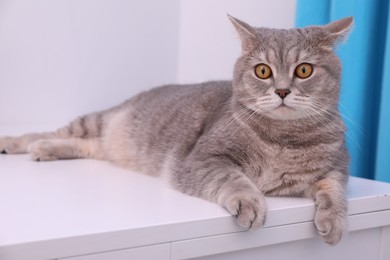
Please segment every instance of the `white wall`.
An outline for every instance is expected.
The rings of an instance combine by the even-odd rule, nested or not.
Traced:
[[[54,123],[63,124],[79,115],[112,106],[145,89],[158,85],[174,82],[196,82],[202,80],[230,78],[233,63],[239,52],[239,43],[235,33],[226,16],[229,13],[253,25],[292,28],[295,11],[295,0],[290,1],[278,0],[270,1],[260,0],[87,0],[0,0],[0,127],[11,124],[27,123]]]
[[[35,123],[58,122],[62,124],[81,114],[110,107],[149,87],[176,81],[179,17],[179,0],[54,0],[0,0],[0,124],[13,123]]]
[[[187,1],[181,1],[180,16],[180,47],[178,77],[178,81],[182,83],[191,82],[198,82],[215,79],[231,79],[233,65],[240,52],[240,42],[235,30],[228,19],[226,13],[257,27],[286,28],[292,28],[294,25],[296,0],[290,0],[197,0]]]

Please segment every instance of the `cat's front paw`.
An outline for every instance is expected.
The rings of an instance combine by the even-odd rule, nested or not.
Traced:
[[[260,194],[249,194],[247,195],[240,195],[232,196],[225,204],[226,209],[236,218],[236,221],[239,226],[246,229],[255,229],[263,226],[265,221],[267,208],[264,196]]]
[[[323,238],[326,243],[333,245],[337,244],[341,239],[344,232],[346,231],[347,227],[346,213],[345,210],[331,207],[326,207],[318,206],[317,209],[314,222],[318,232]]]
[[[25,153],[27,152],[26,149],[25,145],[20,138],[14,137],[0,137],[0,153],[5,154],[16,154]]]

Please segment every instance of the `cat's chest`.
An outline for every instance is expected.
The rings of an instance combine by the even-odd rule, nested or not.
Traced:
[[[255,183],[259,188],[263,192],[270,195],[279,195],[286,196],[299,194],[311,184],[321,173],[321,169],[325,167],[329,160],[329,156],[323,152],[321,152],[321,147],[316,147],[297,149],[293,149],[275,146],[263,146],[259,153],[261,156],[262,160],[258,160],[259,167],[257,173],[253,173]]]

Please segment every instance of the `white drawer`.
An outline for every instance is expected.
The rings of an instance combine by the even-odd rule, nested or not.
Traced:
[[[381,211],[354,215],[348,217],[349,227],[349,231],[338,245],[333,247],[325,244],[317,233],[312,221],[275,227],[260,229],[256,231],[239,232],[173,242],[171,246],[171,259],[174,260],[195,258],[211,260],[258,259],[278,259],[303,260],[314,259],[323,260],[327,259],[386,260],[390,259],[390,216],[390,210]],[[320,256],[315,255],[320,252]],[[345,258],[343,256],[352,256]]]
[[[162,244],[150,246],[141,247],[129,249],[121,250],[89,255],[68,258],[64,258],[61,260],[136,260],[157,260],[155,259],[164,260],[170,260],[170,243],[165,243],[167,244]]]

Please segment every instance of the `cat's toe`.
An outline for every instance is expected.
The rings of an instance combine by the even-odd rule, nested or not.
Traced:
[[[51,153],[50,149],[50,145],[49,141],[44,140],[40,140],[33,143],[29,145],[27,149],[30,154],[31,160],[36,161],[51,161],[59,159],[55,156],[55,155]]]
[[[266,209],[265,200],[259,196],[254,197],[237,197],[230,200],[226,205],[226,207],[231,214],[235,217],[237,224],[241,227],[245,229],[255,229],[260,227],[264,225],[266,214]]]
[[[329,212],[318,210],[315,217],[315,225],[319,234],[322,236],[325,242],[331,245],[337,244],[341,239],[343,234],[346,230],[346,218],[342,215],[330,210]]]
[[[30,156],[31,160],[39,162],[42,161],[53,161],[58,159],[56,157],[46,153],[47,152],[39,151],[34,151],[30,153]]]

